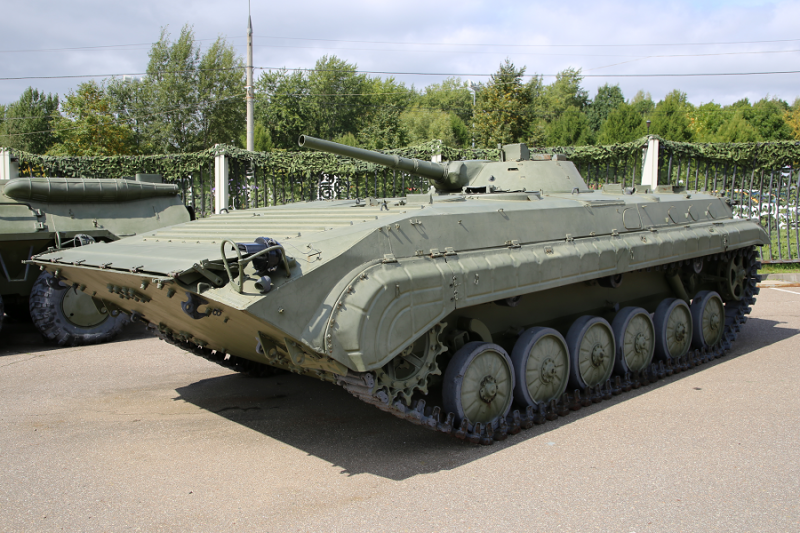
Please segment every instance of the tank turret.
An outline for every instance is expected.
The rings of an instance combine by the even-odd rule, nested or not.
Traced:
[[[298,142],[299,146],[365,161],[430,179],[434,187],[441,192],[465,192],[476,193],[541,191],[552,192],[589,192],[588,188],[572,162],[567,161],[563,155],[537,154],[531,155],[525,144],[504,145],[501,153],[502,161],[475,160],[471,161],[453,161],[446,163],[436,163],[401,157],[345,145],[308,136],[301,135]]]

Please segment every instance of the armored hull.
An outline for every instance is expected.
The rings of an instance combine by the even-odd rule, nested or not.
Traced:
[[[519,147],[505,147],[519,158],[498,162],[461,162],[428,169],[440,190],[408,197],[318,202],[234,212],[150,232],[123,241],[39,255],[35,262],[72,286],[149,325],[166,340],[232,368],[263,374],[279,368],[337,383],[361,399],[408,420],[476,442],[488,443],[574,408],[727,351],[753,303],[758,278],[754,247],[766,243],[766,233],[757,223],[734,219],[726,198],[669,188],[625,190],[616,185],[597,191],[588,189],[572,163],[557,157],[532,160]],[[395,158],[394,168],[430,166]]]

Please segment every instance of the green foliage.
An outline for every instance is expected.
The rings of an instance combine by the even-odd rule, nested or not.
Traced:
[[[764,141],[784,140],[788,140],[793,138],[791,127],[784,120],[784,115],[789,109],[788,104],[784,101],[774,98],[771,99],[765,98],[755,103],[752,107],[752,117],[748,117],[748,121],[757,129],[760,136]]]
[[[618,108],[625,100],[621,89],[618,85],[610,86],[606,84],[598,88],[596,96],[587,109],[587,115],[589,126],[593,132],[597,133],[611,112]]]
[[[550,116],[546,116],[547,120],[552,120],[570,107],[575,107],[583,111],[589,104],[588,92],[582,88],[581,83],[583,79],[580,69],[567,68],[556,75],[556,80],[550,85],[546,86],[544,93],[544,97]]]
[[[57,95],[41,93],[36,89],[29,87],[22,94],[19,100],[1,108],[0,117],[0,146],[41,154],[45,153],[56,141],[55,137],[51,131],[54,122],[58,117],[59,100]]]
[[[593,143],[592,134],[586,114],[576,107],[569,107],[547,126],[547,141],[549,146],[589,145]]]
[[[413,92],[391,78],[384,80],[357,73],[357,66],[333,56],[322,56],[311,73],[291,72],[284,70],[264,72],[256,82],[256,115],[268,128],[276,147],[291,150],[296,146],[297,138],[301,133],[327,139],[336,139],[349,134],[357,138],[359,144],[367,147],[404,146],[405,135],[400,126],[400,116],[414,97]]]
[[[469,90],[467,82],[463,81],[459,78],[449,78],[445,79],[441,84],[432,84],[426,87],[418,99],[418,105],[423,108],[435,109],[454,114],[465,124],[470,124],[473,112],[473,93]]]
[[[797,99],[791,109],[786,111],[784,114],[784,119],[791,129],[793,133],[794,139],[800,140],[800,99]]]
[[[461,147],[467,146],[470,140],[470,132],[459,116],[452,112],[448,112],[426,108],[415,105],[404,112],[401,118],[402,125],[407,134],[408,142],[412,144],[418,144],[433,139],[437,139],[450,146]]]
[[[529,116],[530,92],[521,82],[526,68],[518,69],[507,59],[500,67],[497,73],[493,74],[489,83],[478,95],[475,113],[475,131],[476,139],[482,146],[488,146],[518,142],[524,137],[528,124]]]
[[[646,134],[646,128],[644,119],[634,106],[623,102],[614,109],[603,123],[598,134],[597,142],[602,145],[631,142]]]
[[[665,139],[680,142],[687,142],[692,140],[692,133],[688,116],[688,107],[686,99],[686,94],[675,89],[665,97],[665,99],[658,103],[652,115],[652,119],[651,133],[658,135]]]
[[[133,132],[138,151],[142,153],[173,153],[194,151],[221,143],[231,143],[238,139],[245,126],[244,86],[245,74],[242,60],[224,39],[219,38],[203,53],[196,43],[192,28],[184,25],[177,40],[173,41],[166,28],[162,29],[161,37],[150,49],[146,78],[139,80],[110,80],[107,92],[114,102],[113,110]]]
[[[263,123],[255,120],[253,129],[254,137],[254,151],[261,152],[267,152],[272,151],[274,147],[269,130],[265,127]],[[247,135],[245,131],[239,138],[239,146],[242,148],[246,148]]]
[[[631,101],[631,104],[640,115],[644,117],[648,115],[654,111],[656,106],[649,92],[644,92],[643,90],[639,90]]]
[[[112,112],[113,103],[103,87],[92,81],[80,83],[76,92],[69,92],[62,104],[63,117],[56,120],[54,129],[57,142],[47,151],[48,155],[103,156],[108,155],[129,155],[135,153],[136,147],[133,131],[125,124],[119,124]]]

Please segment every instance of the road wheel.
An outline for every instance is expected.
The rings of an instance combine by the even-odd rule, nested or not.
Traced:
[[[42,272],[35,283],[30,296],[30,313],[34,323],[44,337],[61,345],[70,345],[74,346],[94,344],[110,341],[119,332],[128,321],[127,315],[120,313],[115,317],[104,308],[99,309],[91,297],[73,287],[68,287],[46,272]]]
[[[683,300],[668,298],[659,304],[654,315],[654,322],[656,333],[656,342],[655,353],[658,358],[665,361],[677,360],[688,353],[692,340],[692,316],[688,305]]]
[[[545,404],[560,397],[565,391],[569,376],[569,352],[563,336],[553,328],[535,327],[527,330],[521,335],[515,344],[511,356],[515,377],[514,396],[519,404],[535,406],[539,404]]]
[[[446,370],[443,386],[443,404],[447,412],[455,413],[456,426],[466,419],[471,428],[478,423],[496,428],[509,411],[513,400],[514,372],[510,358],[503,348],[493,343],[476,341],[467,343],[455,353]]]
[[[569,330],[566,339],[570,354],[570,387],[583,390],[589,387],[594,387],[607,381],[610,377],[614,367],[615,342],[613,330],[606,320],[599,317],[583,316],[575,321]]]
[[[636,307],[626,307],[619,311],[612,322],[612,327],[616,342],[615,372],[619,375],[632,374],[644,369],[651,363],[655,348],[655,329],[652,319],[645,309]]]
[[[693,347],[697,348],[714,347],[722,338],[726,321],[724,304],[719,294],[713,291],[702,291],[697,294],[692,302],[691,308],[693,332],[692,343]]]

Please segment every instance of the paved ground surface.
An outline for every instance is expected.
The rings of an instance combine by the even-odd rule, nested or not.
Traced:
[[[42,344],[30,326],[6,324],[0,349],[0,531],[461,531],[800,531],[800,288],[765,288],[733,352],[723,359],[509,438],[490,447],[472,446],[407,424],[360,403],[336,387],[291,375],[262,379],[236,375],[132,329],[119,342],[98,347],[58,349]]]

